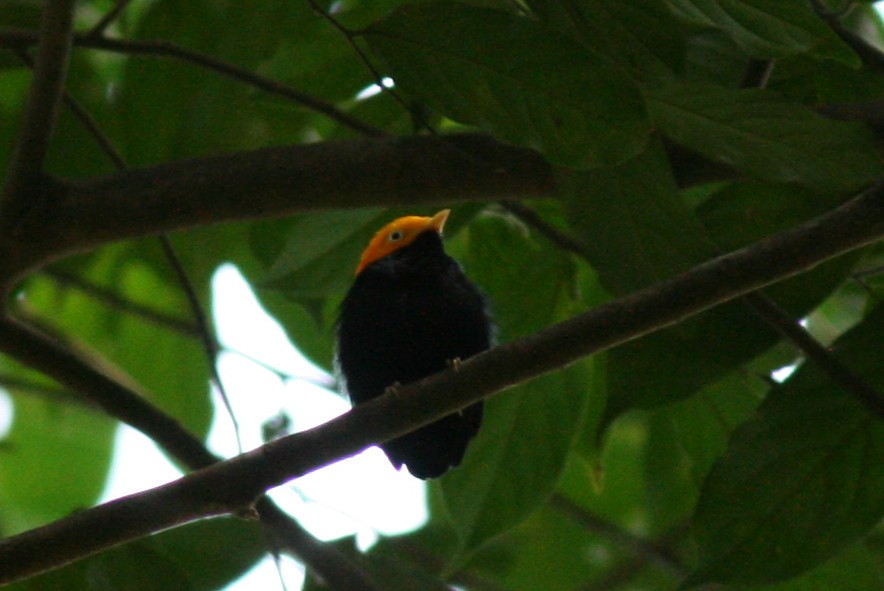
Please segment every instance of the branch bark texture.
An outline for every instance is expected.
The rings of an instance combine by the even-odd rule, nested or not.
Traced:
[[[582,357],[628,341],[785,278],[793,276],[835,256],[881,239],[884,234],[884,181],[830,213],[758,243],[710,261],[665,282],[611,302],[531,336],[513,341],[465,361],[457,370],[449,370],[401,388],[398,393],[378,398],[318,427],[273,442],[241,456],[208,467],[169,484],[105,504],[0,542],[0,583],[12,581],[93,554],[114,545],[202,517],[240,511],[251,506],[264,491],[377,443],[388,440],[493,394],[573,362]],[[102,531],[101,535],[83,535],[87,532]]]
[[[40,196],[23,215],[14,216],[8,232],[0,238],[0,285],[7,290],[27,272],[54,259],[116,241],[227,221],[272,217],[320,209],[394,205],[435,204],[548,196],[553,193],[554,183],[550,166],[535,151],[508,146],[479,133],[458,135],[363,139],[271,148],[120,172],[109,176],[85,181],[73,181],[44,177]]]

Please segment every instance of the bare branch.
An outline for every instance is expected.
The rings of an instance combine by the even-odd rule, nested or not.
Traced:
[[[405,386],[397,392],[376,399],[318,427],[280,439],[245,454],[198,471],[172,483],[96,507],[44,527],[0,542],[0,583],[12,581],[81,558],[123,542],[195,519],[248,509],[264,491],[377,443],[396,437],[500,391],[569,364],[582,357],[616,346],[808,269],[835,256],[880,239],[884,234],[884,181],[832,212],[745,248],[707,262],[676,277],[614,301],[525,338],[510,342],[462,362],[456,370],[449,370]],[[21,357],[28,349],[17,349],[8,336],[16,329],[7,322],[0,325],[0,348],[11,348]]]

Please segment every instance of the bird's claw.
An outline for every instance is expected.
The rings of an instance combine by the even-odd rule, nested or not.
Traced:
[[[383,394],[399,398],[400,398],[401,387],[402,385],[397,381],[386,387]]]
[[[448,368],[456,372],[460,370],[463,362],[458,356],[454,358],[446,360],[446,364]]]

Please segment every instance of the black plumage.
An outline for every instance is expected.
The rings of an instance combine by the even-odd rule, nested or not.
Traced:
[[[468,358],[488,348],[492,338],[490,321],[484,296],[464,274],[459,264],[445,253],[439,230],[427,229],[417,233],[413,240],[361,269],[342,304],[338,326],[338,364],[352,402],[357,405],[379,396],[390,386],[397,383],[404,385],[445,369],[451,360]],[[478,432],[483,413],[483,403],[476,403],[458,412],[380,446],[397,469],[404,464],[414,476],[424,479],[437,477],[460,464],[470,439]]]

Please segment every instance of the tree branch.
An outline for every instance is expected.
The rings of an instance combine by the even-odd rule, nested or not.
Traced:
[[[870,410],[874,414],[884,417],[884,399],[871,385],[848,369],[774,301],[760,291],[746,294],[741,300],[770,326],[800,350],[809,359],[814,362],[836,382]],[[581,257],[589,262],[593,262],[590,253],[580,241],[560,231],[548,223],[529,207],[517,202],[507,200],[502,202],[502,206],[558,246]]]
[[[884,181],[827,214],[738,251],[711,260],[674,278],[616,300],[530,336],[500,346],[462,362],[456,370],[449,370],[402,387],[397,393],[383,396],[313,429],[282,438],[240,456],[205,468],[164,486],[98,506],[62,520],[0,542],[0,582],[8,582],[81,558],[138,537],[195,519],[246,509],[265,491],[377,443],[391,439],[507,388],[571,363],[584,356],[616,346],[699,313],[714,306],[806,270],[830,258],[884,237]]]
[[[24,273],[57,258],[120,240],[208,224],[283,215],[320,209],[391,205],[433,204],[508,198],[550,196],[554,186],[550,167],[535,151],[506,145],[480,133],[457,135],[351,140],[272,148],[119,172],[109,176],[81,182],[47,179],[43,182],[44,194],[25,214],[5,222],[14,230],[0,236],[0,286],[8,290]]]
[[[33,182],[39,177],[42,170],[59,107],[67,73],[72,34],[72,25],[74,0],[57,0],[44,3],[36,62],[27,105],[17,143],[11,162],[2,203],[3,218],[7,216],[10,209],[21,209]]]
[[[161,445],[169,454],[193,467],[204,467],[218,460],[176,420],[150,404],[144,397],[138,395],[136,386],[123,384],[108,376],[99,368],[91,365],[58,342],[28,326],[8,317],[0,316],[0,350],[24,365],[50,376],[63,386],[81,394],[86,401],[97,406],[113,417],[134,426]]]
[[[194,469],[204,467],[220,460],[204,447],[202,443],[173,418],[151,404],[132,389],[106,375],[49,338],[11,319],[0,317],[0,350],[32,368],[43,372],[77,393],[75,399],[102,409],[108,414],[134,427],[149,437],[171,456]],[[269,527],[280,547],[306,562],[336,589],[350,589],[358,591],[377,591],[377,587],[348,559],[331,548],[324,548],[268,498],[263,497],[255,504],[263,521]],[[49,546],[62,553],[82,542],[78,539],[92,534],[82,532],[65,541],[54,542]],[[141,526],[134,509],[133,514],[123,513],[124,521],[134,536]],[[0,573],[4,572],[4,558],[0,556]],[[120,518],[118,514],[112,512],[110,520]],[[47,568],[61,566],[49,563]]]

